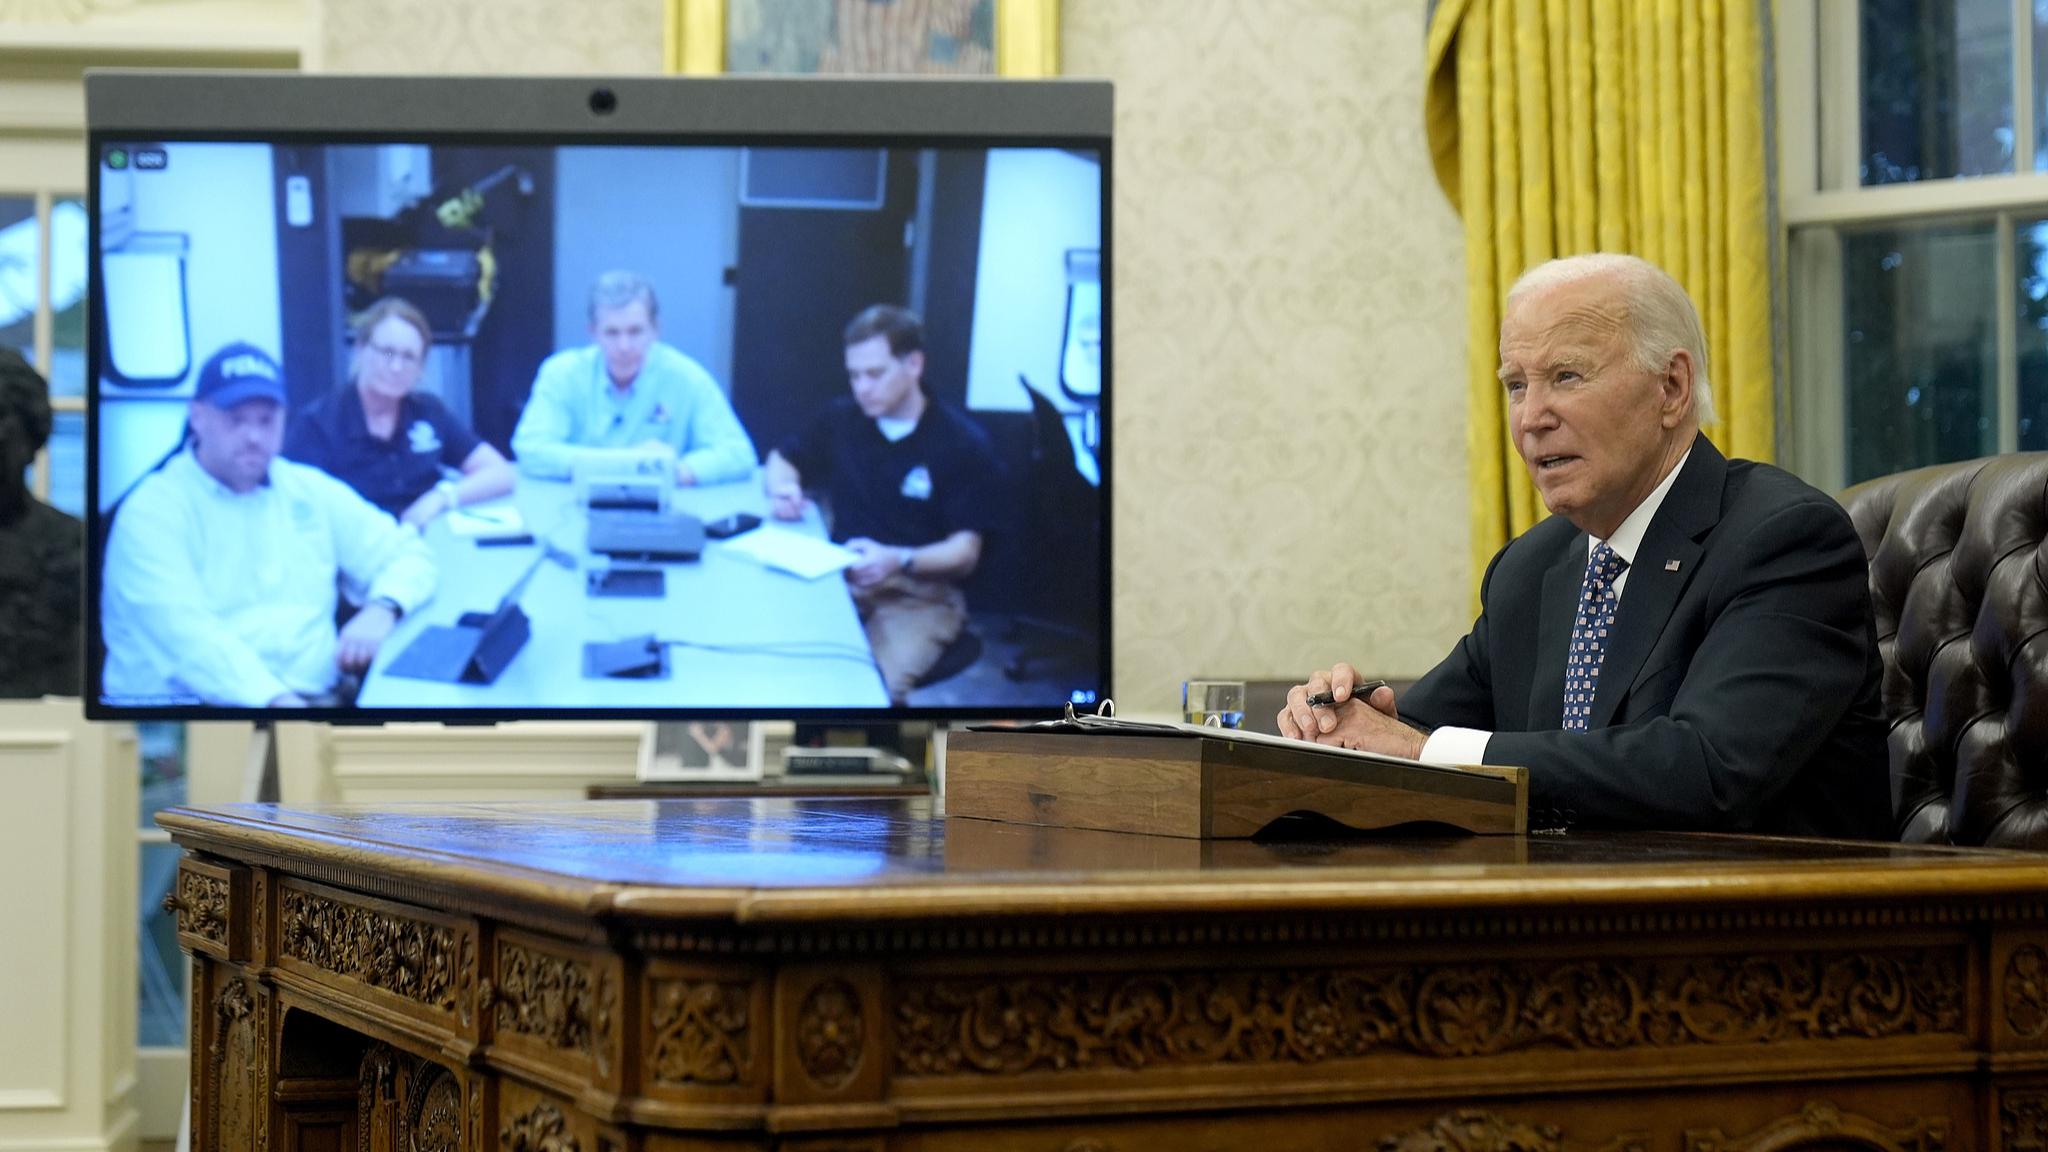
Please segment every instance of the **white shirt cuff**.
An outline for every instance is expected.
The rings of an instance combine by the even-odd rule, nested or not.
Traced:
[[[1487,731],[1448,726],[1435,729],[1428,738],[1418,758],[1423,763],[1446,766],[1474,766],[1483,764],[1486,748],[1492,733]]]

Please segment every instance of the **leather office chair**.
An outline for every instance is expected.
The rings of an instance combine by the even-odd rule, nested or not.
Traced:
[[[1871,560],[1870,584],[1884,670],[1883,701],[1889,719],[1891,791],[1902,840],[2048,850],[2048,547],[2048,452],[2005,455],[1919,469],[1853,486],[1841,495]]]

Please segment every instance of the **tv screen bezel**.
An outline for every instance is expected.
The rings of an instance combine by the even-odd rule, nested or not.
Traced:
[[[87,122],[88,332],[99,332],[104,321],[100,280],[100,156],[108,144],[219,142],[282,144],[390,143],[543,147],[615,144],[728,147],[749,145],[920,148],[1054,147],[1093,150],[1101,163],[1102,382],[1099,415],[1098,696],[1108,698],[1112,682],[1113,305],[1112,174],[1113,89],[1109,81],[1067,78],[1025,81],[988,78],[761,76],[681,77],[453,77],[330,75],[228,70],[92,69],[85,76]],[[539,719],[588,720],[792,719],[801,722],[871,723],[900,720],[1039,719],[1061,715],[1064,705],[967,707],[409,707],[276,709],[202,704],[111,705],[102,696],[101,572],[105,549],[99,485],[102,342],[87,341],[86,415],[85,713],[92,720],[302,720],[365,724],[430,721],[470,724]],[[599,92],[611,94],[609,111],[597,111]]]

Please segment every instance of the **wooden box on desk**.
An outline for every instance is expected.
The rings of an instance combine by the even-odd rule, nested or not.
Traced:
[[[1442,769],[1334,753],[1308,745],[1283,745],[1265,740],[1171,735],[1154,736],[1016,731],[962,731],[947,738],[945,802],[946,815],[1079,828],[1196,838],[1249,837],[1280,816],[1311,811],[1362,831],[1427,820],[1478,833],[1516,834],[1526,832],[1527,793],[1526,768]]]

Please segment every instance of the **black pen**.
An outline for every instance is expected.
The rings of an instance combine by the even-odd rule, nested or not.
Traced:
[[[1378,688],[1387,686],[1387,682],[1383,680],[1362,681],[1351,688],[1351,698],[1364,699],[1369,698]],[[1306,704],[1312,707],[1329,707],[1336,703],[1333,692],[1325,691],[1309,695],[1306,700]]]

